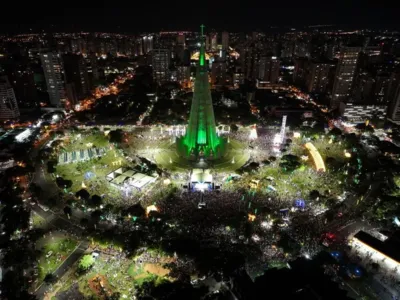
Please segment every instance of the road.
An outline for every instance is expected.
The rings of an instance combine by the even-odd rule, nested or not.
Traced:
[[[83,230],[74,223],[62,217],[55,214],[51,210],[45,211],[36,205],[31,209],[46,221],[49,227],[59,229],[65,230],[72,233],[77,235],[79,237],[83,235]],[[57,278],[61,278],[68,270],[84,253],[87,249],[90,243],[88,239],[82,240],[77,247],[67,258],[53,273]],[[36,295],[39,299],[43,299],[44,295],[48,290],[52,286],[48,284],[43,282],[36,291]]]
[[[361,230],[365,231],[369,231],[373,229],[373,227],[367,222],[360,219],[358,219],[342,227],[337,230],[337,235],[342,239],[340,240],[348,239],[354,236],[357,232]]]
[[[60,216],[58,216],[51,211],[46,211],[42,210],[39,206],[35,205],[32,210],[45,220],[50,227],[52,227],[74,233],[78,236],[82,236],[83,230],[74,223]],[[61,278],[76,261],[78,261],[87,249],[90,243],[88,239],[83,239],[76,248],[67,258],[53,273],[57,278]],[[35,292],[37,297],[41,299],[51,286],[43,282]]]
[[[88,247],[90,242],[86,239],[86,240],[81,241],[79,245],[76,248],[67,258],[53,273],[57,278],[62,278],[63,276],[74,263],[84,254]],[[43,298],[45,294],[51,286],[52,285],[46,284],[48,283],[43,282],[35,292],[36,296],[40,299],[44,299]]]

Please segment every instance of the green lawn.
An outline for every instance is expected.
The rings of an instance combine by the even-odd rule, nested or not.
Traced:
[[[134,276],[131,268],[133,260],[109,258],[108,262],[105,256],[99,256],[96,260],[93,268],[87,273],[77,278],[74,274],[71,274],[73,280],[68,281],[71,286],[74,280],[78,280],[79,289],[81,293],[87,297],[93,296],[93,293],[88,285],[89,280],[100,274],[105,276],[113,292],[118,292],[129,297],[126,299],[133,299],[134,294],[134,290],[133,286],[134,282],[138,284],[142,283],[142,279],[138,282],[132,278]],[[66,285],[60,290],[65,290],[70,287]],[[136,276],[140,274],[138,272]]]
[[[396,197],[400,196],[400,176],[395,176],[393,179],[395,184],[398,187],[394,189],[393,189],[390,194],[391,196],[395,196]]]
[[[143,268],[142,268],[138,265],[140,264],[132,263],[129,267],[127,272],[129,276],[134,277],[139,275],[144,272]]]
[[[163,168],[173,171],[178,171],[183,172],[188,170],[192,168],[191,163],[187,159],[183,158],[178,152],[176,148],[176,144],[169,141],[160,144],[154,155],[157,164]],[[234,140],[230,140],[230,143],[226,145],[227,149],[223,158],[219,160],[216,160],[213,166],[210,166],[211,169],[215,169],[220,172],[227,171],[233,171],[238,169],[246,163],[250,156],[248,152],[244,150],[243,145],[239,142]],[[147,158],[152,159],[152,156]]]
[[[82,294],[87,297],[93,297],[93,293],[88,284],[89,280],[100,274],[105,276],[113,292],[117,292],[121,293],[121,296],[126,295],[126,299],[133,299],[134,294],[135,292],[134,285],[141,285],[144,281],[156,280],[156,283],[166,279],[150,273],[146,272],[140,264],[136,264],[136,259],[131,259],[117,258],[114,256],[108,256],[103,254],[96,258],[93,268],[87,273],[80,276],[76,276],[75,272],[71,272],[63,287],[61,288],[60,292],[63,291],[68,290],[75,280],[78,281],[79,289]],[[147,252],[155,255],[162,252],[158,252],[155,250],[150,250]]]
[[[308,156],[308,161],[301,160],[302,166],[293,172],[286,172],[279,166],[280,158],[270,164],[260,168],[257,172],[245,175],[241,179],[225,185],[226,188],[236,190],[250,185],[251,180],[260,180],[258,191],[265,194],[280,198],[285,201],[292,201],[297,198],[301,197],[305,199],[309,199],[310,190],[318,190],[321,194],[325,194],[330,197],[334,197],[343,193],[345,180],[346,176],[341,172],[337,171],[333,171],[328,168],[325,173],[316,172],[313,160],[307,149],[303,146],[305,141],[298,139],[293,139],[293,143],[285,154],[292,154],[299,157]],[[329,157],[333,157],[339,162],[345,159],[344,154],[345,146],[336,142],[329,143],[330,138],[323,138],[312,142],[319,152],[324,161]],[[276,192],[268,190],[268,186],[274,187]]]
[[[50,235],[48,234],[46,237],[38,241],[36,248],[42,252],[42,253],[38,261],[39,269],[39,273],[38,277],[39,285],[46,275],[46,274],[54,272],[58,267],[70,254],[76,247],[78,243],[77,241],[70,238],[64,236]],[[52,254],[48,257],[45,256],[48,255],[49,251],[52,251]]]
[[[47,222],[40,216],[37,213],[33,212],[31,214],[31,224],[33,227],[34,228],[42,228],[46,226]]]
[[[109,146],[108,136],[107,138],[102,132],[95,133],[91,133],[88,129],[87,131],[82,131],[77,134],[71,134],[66,136],[64,140],[63,147],[64,151],[68,152],[73,151],[79,149],[86,149],[94,147],[100,148]],[[81,138],[77,137],[80,133]]]
[[[340,142],[332,140],[330,138],[324,137],[326,138],[321,138],[314,141],[311,141],[318,150],[320,154],[324,160],[328,157],[331,157],[340,162],[345,160],[344,151],[346,150],[346,146],[344,142]]]
[[[109,150],[102,157],[93,159],[85,162],[57,165],[55,173],[67,180],[72,180],[72,186],[69,190],[74,193],[82,189],[82,181],[89,189],[93,189],[90,193],[99,195],[107,193],[107,194],[114,193],[118,194],[118,190],[113,187],[106,181],[105,176],[121,166],[127,166],[128,163],[118,150]],[[91,172],[96,175],[89,179],[85,179],[84,176],[86,172]],[[112,164],[117,161],[122,163],[117,165]]]

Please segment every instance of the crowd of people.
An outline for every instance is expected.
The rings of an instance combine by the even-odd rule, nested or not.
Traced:
[[[396,297],[400,297],[400,288],[398,279],[400,274],[398,267],[393,267],[391,263],[386,262],[386,258],[378,259],[376,255],[371,251],[366,251],[360,248],[362,246],[354,245],[350,253],[350,257],[353,261],[357,261],[373,274],[376,273],[376,276],[373,276],[383,285],[387,292],[388,292]]]

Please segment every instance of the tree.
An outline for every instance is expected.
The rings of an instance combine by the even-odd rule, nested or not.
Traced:
[[[293,171],[301,166],[300,159],[299,157],[294,155],[289,154],[283,156],[279,165],[286,171],[290,172]]]
[[[342,131],[338,128],[334,127],[336,128],[333,128],[333,129],[329,131],[329,135],[336,137],[338,137],[342,135]]]
[[[326,165],[331,169],[335,169],[338,164],[337,160],[335,158],[331,157],[327,157],[325,161]]]
[[[25,210],[22,206],[18,206],[14,207],[7,205],[2,209],[1,224],[4,226],[3,229],[7,236],[11,235],[17,230],[21,231],[25,230],[29,228],[30,210]]]
[[[32,183],[29,185],[29,189],[32,194],[37,197],[39,197],[43,191],[43,189],[38,185],[34,183]]]
[[[121,299],[121,293],[117,292],[115,292],[110,296],[107,298],[110,300],[117,300]]]
[[[53,284],[57,281],[57,277],[53,274],[51,273],[47,273],[44,279],[44,283],[45,282],[49,284]]]
[[[61,177],[57,177],[56,179],[56,183],[59,188],[70,188],[72,185],[72,181],[70,180],[66,180]]]
[[[18,299],[33,300],[38,299],[32,295],[27,292],[29,285],[27,277],[23,276],[23,270],[15,270],[15,268],[12,270],[8,270],[3,276],[2,281],[0,284],[1,288],[1,292],[2,299]]]
[[[297,255],[299,252],[301,248],[299,244],[287,234],[283,234],[279,240],[277,244],[278,247],[282,248],[282,249],[285,253],[289,253],[292,255]]]
[[[91,213],[91,218],[94,223],[98,223],[100,221],[102,214],[103,213],[99,210],[96,210]]]
[[[87,218],[82,218],[80,221],[80,225],[83,226],[87,226],[87,225],[89,221]]]
[[[87,205],[90,207],[94,208],[98,207],[103,203],[103,199],[99,196],[97,195],[93,195],[91,198],[86,201]]]
[[[77,198],[86,200],[89,199],[90,195],[88,191],[86,189],[82,189],[80,190],[75,194]]]
[[[234,133],[238,131],[239,129],[239,127],[235,124],[231,124],[230,126],[230,130]]]
[[[50,173],[54,173],[56,171],[55,167],[57,164],[57,162],[55,161],[48,161],[47,164],[47,172]]]
[[[67,215],[69,218],[72,214],[72,210],[71,207],[67,206],[65,206],[63,210],[66,216]]]
[[[115,143],[119,144],[122,143],[123,139],[123,135],[124,135],[122,130],[121,129],[117,129],[109,132],[109,139],[110,143]]]
[[[311,200],[316,200],[319,196],[320,198],[320,194],[317,190],[314,190],[310,191],[310,192],[309,196]]]
[[[124,212],[125,215],[130,215],[134,217],[138,217],[139,218],[144,217],[145,213],[145,209],[142,207],[140,203],[138,203],[136,204],[131,206],[127,209]]]
[[[91,254],[86,254],[88,255],[84,255],[79,262],[79,263],[78,267],[81,272],[85,272],[89,270],[94,264],[95,260]]]

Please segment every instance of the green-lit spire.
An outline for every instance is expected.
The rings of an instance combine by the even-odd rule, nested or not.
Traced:
[[[201,25],[201,35],[200,40],[201,38],[200,47],[199,64],[202,68],[205,64],[205,53],[204,30],[205,25]]]
[[[208,157],[216,157],[220,154],[221,142],[216,133],[216,127],[214,115],[211,95],[205,56],[204,25],[201,25],[201,34],[199,63],[197,67],[196,77],[194,87],[194,93],[191,108],[189,122],[183,142],[186,148],[187,154],[198,156],[197,155]]]

